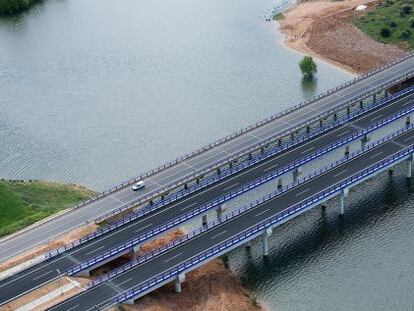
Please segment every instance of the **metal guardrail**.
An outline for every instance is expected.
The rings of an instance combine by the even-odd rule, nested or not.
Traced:
[[[266,202],[273,199],[277,196],[279,196],[297,186],[304,183],[317,176],[319,176],[340,165],[353,159],[387,141],[389,141],[403,133],[408,131],[414,128],[414,125],[400,130],[379,140],[378,140],[367,146],[367,148],[353,153],[347,158],[343,158],[300,179],[295,183],[286,186],[280,190],[271,193],[243,207],[225,215],[221,219],[221,220],[209,222],[206,226],[193,231],[186,235],[166,245],[152,251],[126,264],[115,270],[96,279],[88,284],[88,288],[93,287],[117,275],[121,274],[127,270],[139,265],[160,254],[202,233],[226,222]],[[365,170],[360,173],[356,174],[357,175],[363,174],[366,170]],[[409,150],[413,150],[413,146],[406,148],[412,148]]]
[[[72,275],[106,260],[148,240],[153,237],[194,218],[228,201],[233,198],[245,193],[265,183],[278,177],[295,168],[303,165],[328,152],[347,144],[352,141],[369,133],[394,121],[402,116],[414,111],[414,105],[401,111],[363,130],[353,134],[329,145],[309,155],[299,159],[256,180],[251,183],[245,185],[207,203],[167,222],[140,235],[125,241],[125,242],[95,256],[90,258],[83,262],[67,270],[67,275]],[[118,227],[123,226],[122,222],[119,222],[117,226]]]
[[[332,89],[328,90],[309,100],[296,105],[280,113],[271,116],[265,119],[261,120],[250,126],[233,133],[213,142],[194,151],[186,154],[160,166],[148,172],[129,179],[110,188],[105,190],[97,195],[79,203],[72,208],[76,209],[99,199],[111,193],[142,179],[147,178],[165,169],[203,152],[213,147],[223,143],[240,135],[270,122],[297,109],[316,101],[350,85],[356,83],[390,67],[406,60],[414,55],[414,54],[410,53],[394,61],[377,68],[368,73],[355,78],[344,83]],[[142,197],[141,201],[145,200],[149,197],[168,190],[160,190],[156,192]],[[408,74],[395,80],[392,80],[391,83],[402,80],[414,74],[414,70]],[[360,96],[361,99],[377,91],[377,89],[367,92]],[[379,88],[382,89],[388,85],[389,83]],[[358,98],[354,98],[352,101],[358,100]]]
[[[223,252],[230,250],[233,246],[249,239],[289,217],[300,212],[309,207],[316,204],[321,201],[366,178],[372,175],[383,168],[387,167],[413,153],[414,147],[411,146],[371,166],[363,171],[316,194],[310,198],[299,203],[248,229],[220,243],[182,263],[161,273],[142,283],[116,296],[112,301],[114,304],[123,302],[137,296],[141,293],[156,287],[158,284],[175,277],[179,274],[189,270],[193,267],[214,257]]]
[[[333,128],[358,117],[373,109],[399,98],[414,91],[414,86],[403,90],[386,99],[374,103],[363,110],[354,112],[349,115],[318,130],[308,135],[306,135],[292,142],[287,143],[280,147],[275,147],[269,150],[264,155],[257,155],[247,162],[242,163],[230,170],[226,171],[219,175],[212,176],[202,181],[202,183],[194,185],[183,191],[177,193],[151,206],[147,207],[140,211],[127,216],[113,224],[98,230],[78,240],[76,240],[61,247],[45,254],[46,259],[49,259],[75,247],[118,228],[128,223],[146,215],[164,206],[211,185],[211,184],[228,177],[269,158],[285,150],[323,133]],[[378,127],[385,125],[401,116],[410,112],[412,108],[408,108],[398,114],[394,115],[382,120],[372,127],[367,128],[368,132],[374,130]],[[132,208],[136,203],[132,202],[127,204],[127,207],[122,207],[123,209]],[[119,213],[119,211],[113,213]]]

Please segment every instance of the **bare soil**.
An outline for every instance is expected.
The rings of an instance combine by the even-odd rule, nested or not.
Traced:
[[[319,0],[298,4],[284,13],[284,18],[280,20],[280,27],[285,36],[284,44],[289,47],[304,53],[312,55],[349,71],[360,74],[364,73],[403,55],[406,51],[404,47],[384,44],[371,39],[350,23],[350,18],[359,14],[355,9],[359,5],[364,4],[371,8],[380,1],[374,0],[353,0],[335,1]]]

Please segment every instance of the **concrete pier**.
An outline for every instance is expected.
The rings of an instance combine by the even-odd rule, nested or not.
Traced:
[[[202,225],[203,227],[207,225],[207,215],[203,215],[202,218]]]
[[[181,293],[182,289],[181,284],[182,283],[185,281],[185,273],[181,273],[176,277],[175,284],[175,292],[177,293]]]
[[[349,192],[349,188],[346,188],[342,190],[339,196],[339,214],[342,215],[344,214],[344,206],[345,208],[344,199],[348,196]]]
[[[271,228],[268,228],[262,235],[262,240],[263,252],[263,256],[268,256],[269,252],[269,247],[268,240],[272,233],[273,232]]]
[[[413,160],[413,156],[412,154],[408,160],[407,158],[406,165],[406,177],[408,178],[412,178],[412,168]]]

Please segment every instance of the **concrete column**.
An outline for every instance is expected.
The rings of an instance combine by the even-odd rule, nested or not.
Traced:
[[[260,152],[263,156],[264,152],[264,148],[262,147],[260,151]]]
[[[413,160],[413,156],[412,154],[408,160],[407,158],[406,165],[406,177],[408,178],[412,178],[412,166]]]
[[[200,178],[197,178],[196,180],[196,184],[199,184],[200,182]]]
[[[348,157],[350,153],[350,147],[348,144],[346,147],[345,145],[344,156],[347,157]]]
[[[252,160],[252,154],[250,152],[248,155],[248,160]]]
[[[132,258],[135,259],[138,257],[138,254],[140,250],[140,245],[135,245],[137,246],[132,247],[131,251],[132,255]]]
[[[202,225],[203,227],[207,225],[207,215],[203,215],[202,218]]]
[[[248,250],[250,250],[251,246],[251,241],[249,241],[245,243],[245,248]]]
[[[297,167],[299,168],[295,168],[292,173],[293,175],[293,183],[297,182],[297,181],[299,177],[302,172],[302,167]]]
[[[386,89],[384,92],[384,97],[387,98],[388,98],[388,92]]]
[[[349,190],[350,189],[346,188],[342,190],[339,197],[339,214],[342,215],[344,214],[344,199],[348,196]]]
[[[371,139],[371,135],[369,134],[364,135],[361,139],[361,147],[363,150],[366,146],[366,145],[370,140]]]
[[[360,109],[363,109],[363,100],[361,100],[359,104]]]
[[[225,208],[225,204],[220,205],[216,210],[217,218],[217,220],[220,220],[222,218],[222,214]]]
[[[321,118],[319,121],[319,127],[323,127],[323,121]]]
[[[221,169],[219,168],[217,168],[217,174],[220,175],[221,173]]]
[[[373,94],[373,102],[376,102],[376,95],[378,94]]]
[[[309,134],[310,132],[310,126],[307,126],[306,129],[306,133]]]
[[[338,117],[337,118],[337,113],[334,113],[333,118],[334,121],[336,121]]]
[[[405,124],[407,128],[411,123],[411,119],[410,115],[406,117],[406,119]]]
[[[262,235],[263,254],[263,256],[268,256],[269,252],[268,238],[272,235],[272,229],[270,228],[268,228]]]
[[[278,189],[282,188],[283,184],[283,180],[284,179],[280,178],[279,177],[277,187]]]
[[[293,141],[295,137],[295,133],[293,131],[290,136],[290,139]]]
[[[188,184],[186,182],[184,185],[184,189],[188,189]]]
[[[348,106],[346,110],[347,110],[347,116],[351,115],[350,114],[350,110],[352,108]]]
[[[175,292],[177,293],[181,293],[182,289],[181,286],[181,282],[182,284],[185,280],[185,273],[181,273],[176,277],[175,284]]]
[[[229,168],[232,169],[233,167],[233,163],[231,161],[229,164]]]

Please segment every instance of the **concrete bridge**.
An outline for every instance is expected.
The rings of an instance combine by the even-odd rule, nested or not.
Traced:
[[[115,303],[130,301],[172,280],[176,280],[178,290],[186,272],[213,258],[259,235],[263,236],[264,254],[268,253],[267,240],[272,227],[297,215],[328,198],[340,194],[340,210],[343,214],[343,198],[347,195],[349,187],[382,170],[403,160],[408,161],[407,175],[411,176],[412,132],[410,115],[414,109],[414,89],[407,87],[414,74],[414,58],[409,56],[368,75],[345,84],[311,101],[260,123],[151,172],[107,191],[99,197],[80,206],[68,215],[64,223],[59,217],[31,231],[29,235],[39,234],[40,242],[44,234],[42,230],[50,230],[53,235],[80,225],[79,216],[87,217],[86,210],[104,218],[116,213],[124,213],[140,206],[139,211],[129,214],[120,221],[81,240],[48,254],[45,261],[0,282],[0,305],[64,274],[87,274],[93,269],[126,253],[138,251],[140,244],[196,217],[201,217],[202,229],[170,246],[144,257],[139,257],[128,265],[92,283],[89,290],[56,307],[60,310],[87,309],[96,305],[104,308]],[[223,203],[271,180],[277,180],[278,192],[248,206],[226,214],[223,210]],[[301,177],[301,170],[305,164],[338,149],[342,150],[340,161],[327,168],[322,168],[304,181]],[[369,147],[370,135],[392,123],[405,130],[378,142],[378,146]],[[8,257],[28,247],[18,241],[24,241],[25,233],[2,243],[9,243],[5,250],[0,243],[1,256]],[[144,177],[149,186],[143,194],[137,195],[130,190],[130,183]],[[205,213],[216,209],[216,221],[208,223]],[[351,144],[360,140],[359,153],[352,155]],[[390,95],[389,89],[400,91]],[[302,188],[311,181],[312,187]],[[56,227],[63,223],[62,230]],[[14,240],[16,245],[10,248]]]

